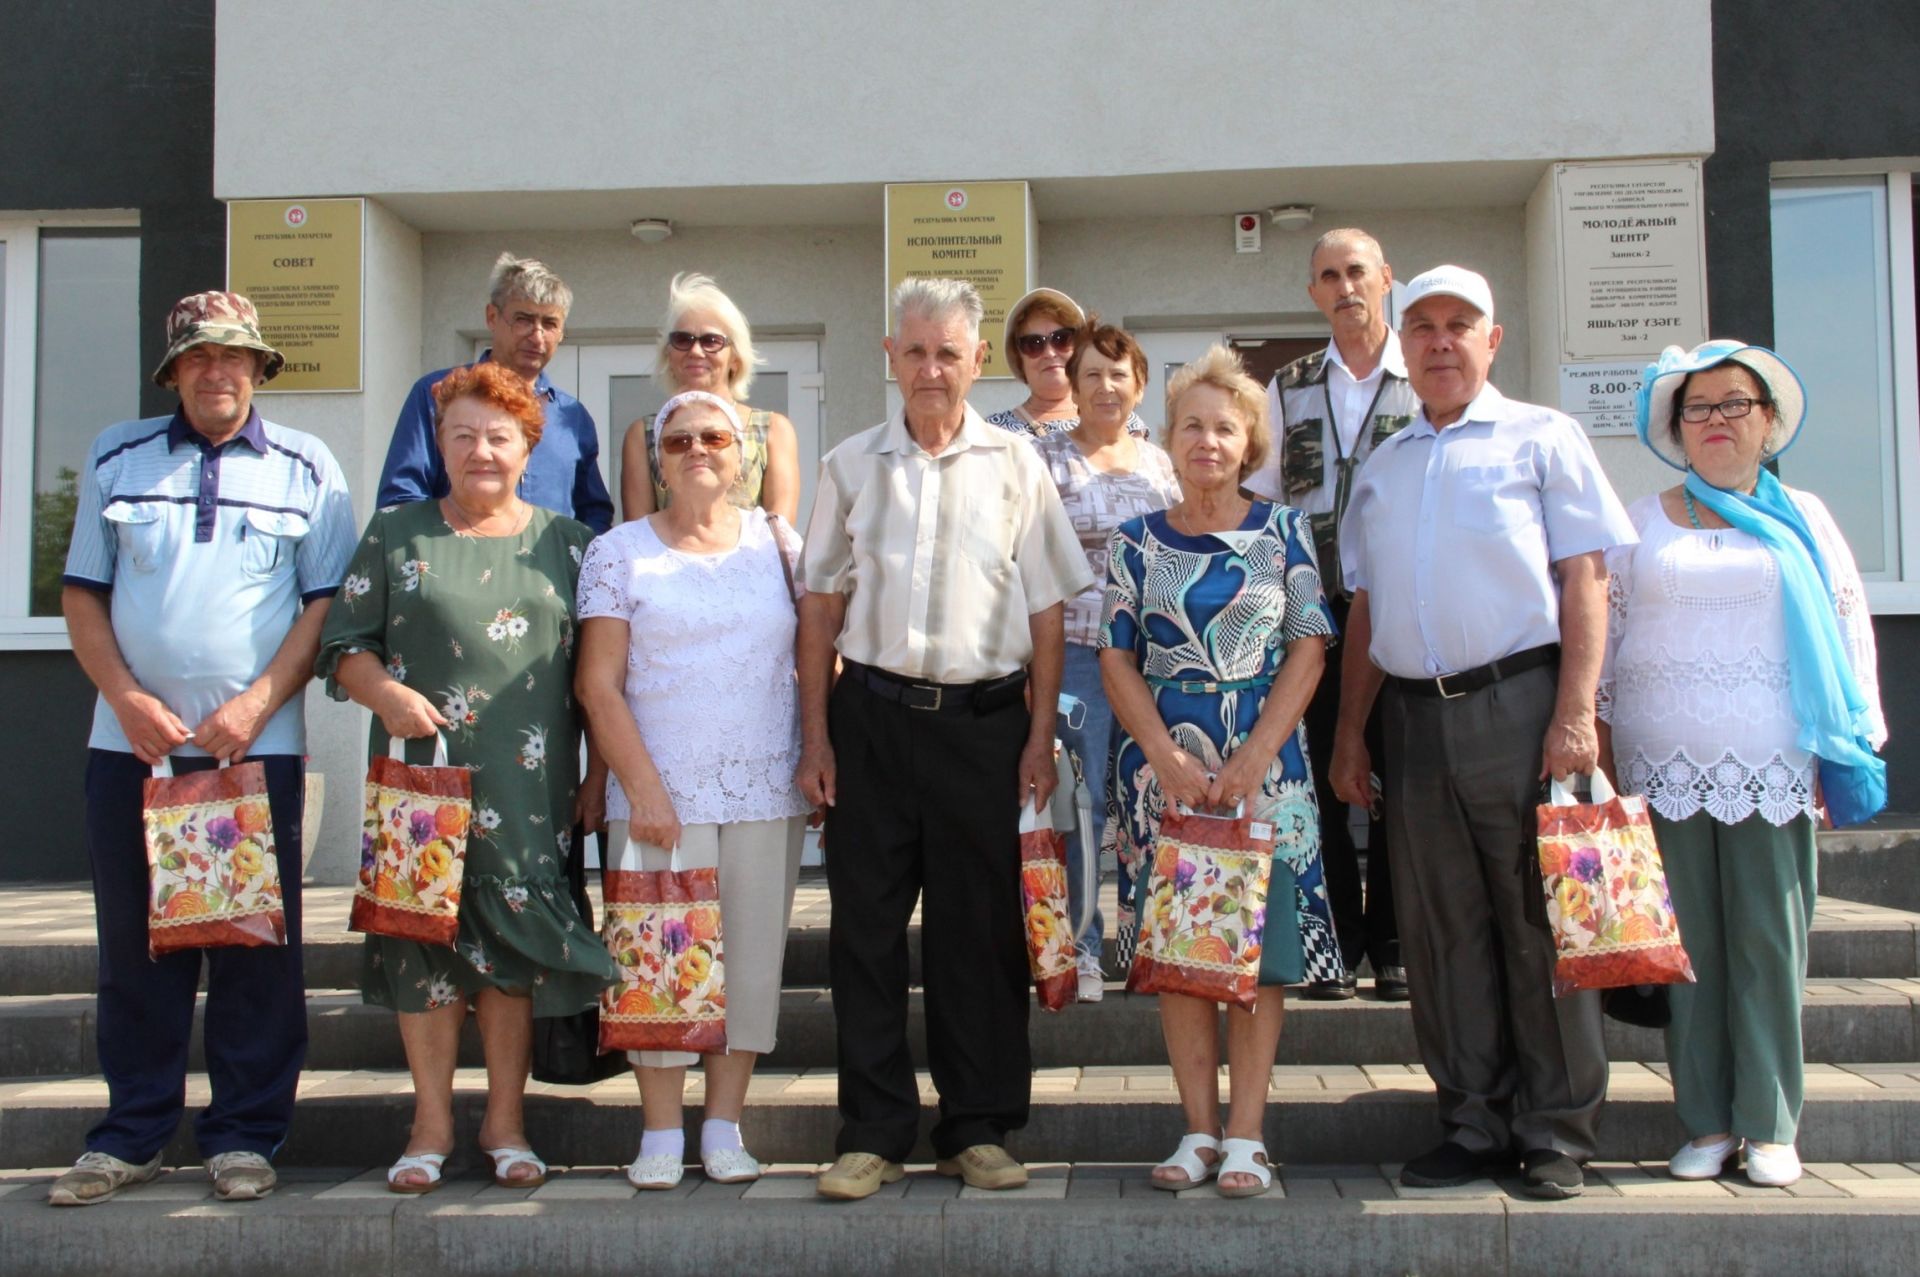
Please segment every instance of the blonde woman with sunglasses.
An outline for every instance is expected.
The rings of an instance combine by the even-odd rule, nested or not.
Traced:
[[[731,1184],[758,1178],[760,1167],[742,1145],[739,1122],[756,1057],[774,1047],[784,946],[797,878],[805,802],[794,781],[801,743],[795,691],[795,608],[790,579],[800,540],[777,515],[732,504],[745,430],[732,401],[704,391],[687,391],[669,400],[657,415],[655,465],[671,498],[660,511],[620,525],[590,545],[578,592],[583,641],[575,688],[598,750],[608,764],[606,865],[618,870],[718,868],[727,998],[727,1052],[704,1057],[706,1118],[699,1159],[708,1179]],[[685,1158],[680,1098],[691,1053],[630,1052],[641,1091],[645,1131],[627,1178],[641,1189],[671,1189],[681,1180]]]
[[[656,354],[654,379],[672,395],[697,389],[722,399],[735,409],[741,426],[737,476],[727,497],[739,509],[763,508],[792,524],[797,520],[801,483],[797,437],[791,421],[781,413],[751,409],[746,405],[757,361],[749,325],[740,309],[707,275],[685,272],[674,277]],[[654,465],[656,418],[631,423],[622,446],[621,510],[629,521],[665,509],[671,498],[669,486]]]

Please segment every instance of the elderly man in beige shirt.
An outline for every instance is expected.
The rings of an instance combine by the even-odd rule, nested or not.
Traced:
[[[1064,650],[1063,602],[1092,584],[1091,572],[1043,464],[1028,444],[987,424],[965,399],[984,362],[980,295],[964,281],[920,279],[902,283],[893,298],[894,335],[883,343],[905,404],[892,418],[839,444],[823,461],[802,564],[804,586],[798,645],[803,744],[798,780],[809,799],[827,808],[831,986],[838,1034],[840,1132],[835,1163],[817,1183],[822,1196],[857,1200],[898,1179],[918,1132],[919,1100],[907,1038],[908,922],[920,903],[929,1067],[941,1099],[932,1141],[939,1171],[983,1188],[1017,1188],[1028,1177],[1002,1146],[1006,1132],[1025,1125],[1030,1097],[1027,968],[1020,907],[1017,819],[1022,802],[1046,803],[1054,786],[1053,737]]]

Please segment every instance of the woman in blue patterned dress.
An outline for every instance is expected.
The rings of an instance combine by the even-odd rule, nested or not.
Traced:
[[[1217,345],[1175,374],[1167,388],[1167,446],[1183,496],[1178,506],[1123,522],[1112,536],[1101,646],[1103,680],[1119,724],[1109,782],[1109,824],[1119,830],[1120,848],[1144,874],[1169,800],[1197,809],[1245,807],[1277,828],[1256,1008],[1226,1012],[1231,1101],[1221,1140],[1215,1004],[1183,995],[1161,994],[1159,1011],[1188,1129],[1175,1154],[1152,1171],[1155,1187],[1181,1190],[1217,1174],[1223,1196],[1257,1195],[1271,1186],[1272,1174],[1262,1137],[1266,1096],[1284,1014],[1284,984],[1337,977],[1343,972],[1322,875],[1318,819],[1301,718],[1325,666],[1325,650],[1334,633],[1305,516],[1291,507],[1242,497],[1239,482],[1263,460],[1270,444],[1266,396],[1231,351]]]

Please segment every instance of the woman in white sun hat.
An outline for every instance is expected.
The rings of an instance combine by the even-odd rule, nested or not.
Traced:
[[[1785,1186],[1801,1175],[1794,1143],[1803,1100],[1801,1004],[1816,886],[1815,826],[1823,805],[1837,823],[1857,823],[1885,805],[1885,771],[1873,751],[1884,741],[1871,622],[1855,561],[1829,512],[1815,495],[1783,486],[1765,466],[1794,443],[1807,415],[1804,386],[1778,354],[1733,340],[1716,340],[1687,351],[1670,347],[1646,372],[1636,418],[1642,443],[1686,475],[1684,483],[1638,501],[1628,512],[1642,539],[1610,552],[1610,623],[1599,700],[1601,755],[1624,791],[1647,797],[1682,938],[1699,982],[1672,986],[1667,1044],[1678,1112],[1692,1139],[1669,1159],[1676,1179],[1712,1179],[1745,1148],[1748,1177],[1758,1185]]]

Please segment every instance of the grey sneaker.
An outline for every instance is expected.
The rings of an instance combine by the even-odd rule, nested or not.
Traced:
[[[52,1206],[84,1206],[106,1201],[122,1188],[151,1180],[161,1170],[161,1155],[157,1153],[145,1164],[133,1164],[103,1152],[89,1151],[80,1157],[73,1168],[56,1179],[49,1190],[48,1201]]]
[[[214,1183],[215,1198],[224,1201],[255,1201],[271,1193],[277,1185],[277,1175],[266,1157],[250,1151],[232,1151],[215,1155],[205,1160],[205,1166]]]

